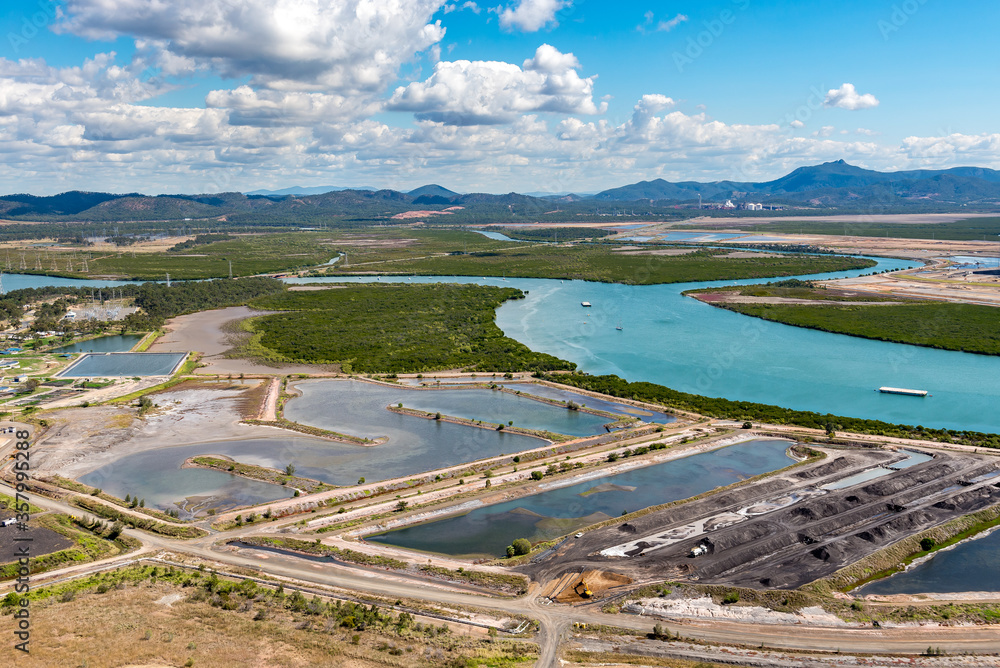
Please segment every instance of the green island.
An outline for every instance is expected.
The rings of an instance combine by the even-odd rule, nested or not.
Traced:
[[[685,293],[715,306],[750,316],[790,325],[865,338],[941,349],[992,355],[1000,355],[1000,330],[995,306],[911,300],[861,295],[843,290],[816,288],[810,282],[792,280],[773,284],[731,288],[715,288]],[[805,300],[809,303],[765,303],[749,301],[734,302],[728,299],[733,296],[768,299],[772,298]]]
[[[679,248],[652,246],[632,251],[615,251],[613,246],[605,244],[584,244],[562,245],[522,243],[513,248],[452,253],[444,256],[403,259],[370,260],[362,264],[353,263],[335,268],[336,273],[366,273],[377,272],[430,275],[501,276],[578,280],[639,285],[700,281],[763,278],[870,268],[877,263],[865,258],[828,255],[798,255],[731,257],[727,250]]]
[[[254,334],[248,347],[250,353],[270,360],[340,364],[342,371],[400,373],[459,368],[478,371],[506,372],[528,370],[572,370],[576,365],[546,354],[533,352],[524,345],[505,336],[494,322],[495,308],[508,300],[523,298],[523,292],[514,288],[445,284],[397,285],[367,284],[333,289],[305,292],[289,292],[253,300],[253,308],[283,312],[249,319],[246,326]]]

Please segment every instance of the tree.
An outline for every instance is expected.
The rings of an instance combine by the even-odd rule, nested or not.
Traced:
[[[286,475],[291,476],[293,476],[296,470],[296,467],[291,463],[290,463],[286,465],[285,470]]]
[[[404,500],[399,500],[401,501],[398,501],[395,508],[396,512],[400,512],[404,511],[407,507],[408,506],[408,502]]]
[[[531,476],[532,480],[542,480],[544,476],[543,472],[539,470],[535,470],[531,472]]]
[[[936,540],[930,537],[926,537],[920,540],[920,546],[922,551],[930,551],[936,544]]]
[[[362,485],[360,484],[365,484],[366,479],[364,478],[366,477],[360,477],[357,484]]]
[[[515,556],[515,549],[512,545],[508,545],[506,549],[506,554],[507,558],[511,558]]]
[[[531,544],[529,540],[525,538],[518,538],[513,541],[511,545],[514,549],[515,555],[525,555],[531,552]]]

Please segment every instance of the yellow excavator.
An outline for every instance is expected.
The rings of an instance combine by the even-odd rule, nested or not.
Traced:
[[[583,598],[592,598],[593,593],[582,579],[579,584],[574,587],[574,591]]]

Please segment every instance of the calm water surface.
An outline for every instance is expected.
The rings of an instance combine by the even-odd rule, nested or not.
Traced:
[[[859,595],[884,594],[953,593],[957,592],[980,591],[1000,592],[1000,570],[997,566],[1000,553],[1000,531],[995,531],[987,536],[962,543],[953,548],[935,553],[934,557],[907,571],[869,584],[858,590]]]
[[[142,340],[143,335],[111,335],[72,344],[56,348],[53,352],[66,353],[95,352],[101,353],[106,352],[126,352],[131,350],[138,342]]]
[[[465,514],[368,537],[370,541],[424,551],[466,557],[503,556],[507,545],[517,538],[524,537],[534,542],[551,539],[596,522],[650,506],[685,498],[756,475],[777,470],[793,463],[786,453],[790,442],[778,440],[756,440],[724,448],[544,492],[510,502],[479,508]]]
[[[185,357],[185,353],[91,353],[83,356],[67,369],[59,374],[60,377],[102,377],[125,376],[149,376],[170,375],[178,364]]]

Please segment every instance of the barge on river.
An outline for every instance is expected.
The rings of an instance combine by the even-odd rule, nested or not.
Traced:
[[[877,391],[881,393],[903,395],[907,396],[924,397],[928,396],[928,391],[902,388],[888,387],[879,387]]]

